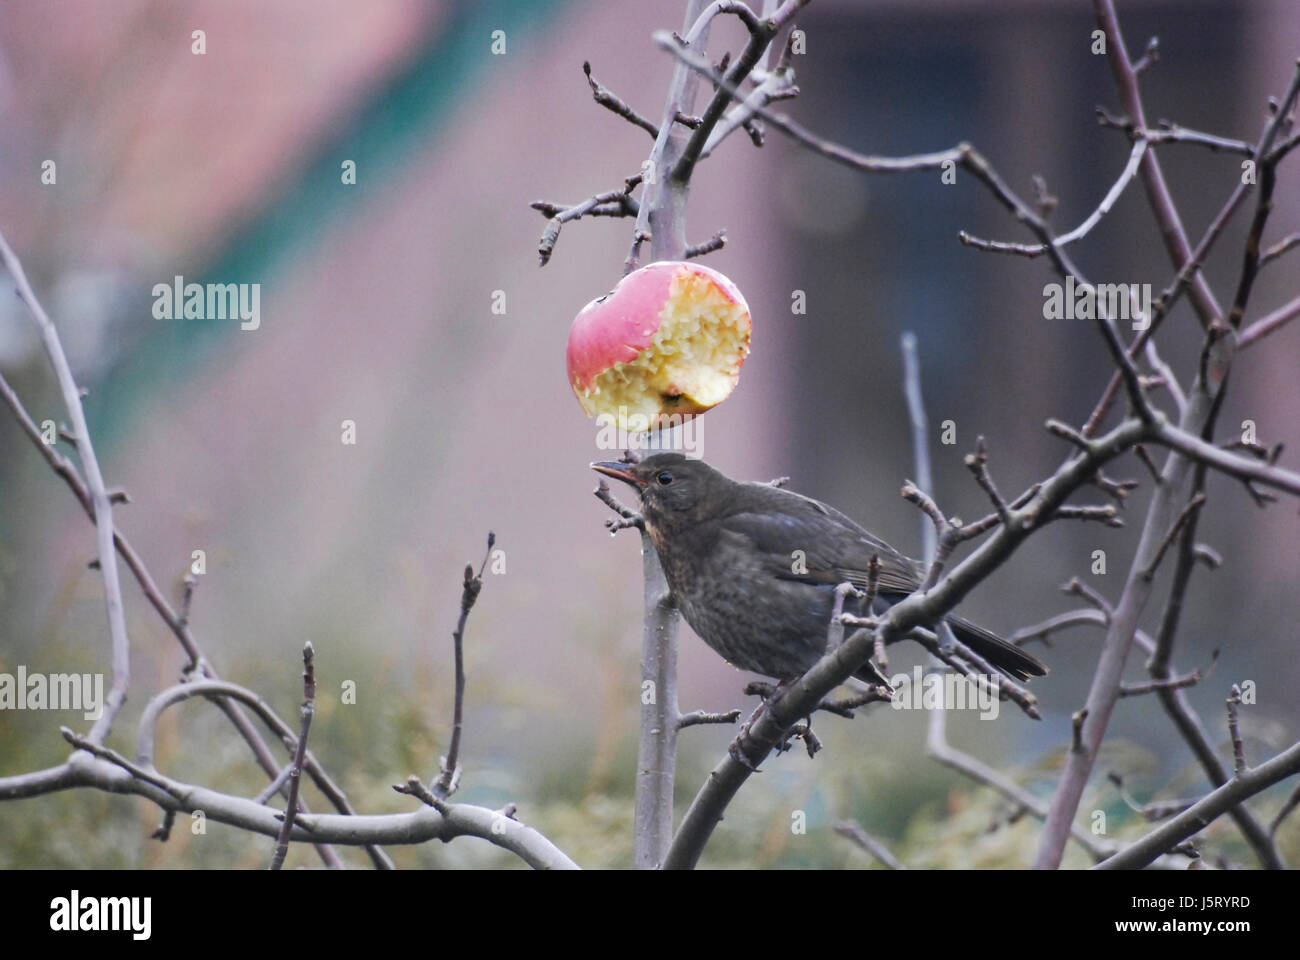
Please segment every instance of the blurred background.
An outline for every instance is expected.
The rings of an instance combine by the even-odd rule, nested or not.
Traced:
[[[411,809],[388,785],[435,772],[450,735],[452,645],[462,570],[495,531],[506,571],[489,575],[469,625],[463,800],[495,806],[509,802],[584,866],[630,864],[642,584],[636,536],[608,537],[587,462],[604,454],[565,381],[563,344],[573,314],[619,279],[632,222],[591,218],[566,225],[550,265],[537,268],[538,199],[569,203],[619,186],[646,158],[649,137],[593,103],[580,65],[657,123],[673,64],[650,33],[682,27],[683,0],[384,0],[359,6],[339,0],[192,2],[67,0],[0,7],[0,224],[61,331],[107,479],[132,495],[115,517],[173,599],[195,549],[207,555],[191,623],[215,669],[292,715],[300,697],[300,647],[314,643],[321,691],[311,746],[363,813]],[[900,332],[918,334],[939,499],[948,513],[972,518],[988,508],[960,459],[985,434],[995,481],[1010,495],[1056,467],[1066,450],[1042,422],[1085,418],[1111,372],[1091,322],[1042,319],[1049,264],[963,248],[956,231],[1028,241],[985,191],[962,173],[951,187],[929,173],[867,180],[770,133],[762,150],[737,134],[697,169],[686,222],[692,243],[727,229],[727,248],[704,259],[740,284],[754,315],[753,351],[733,398],[698,422],[704,457],[735,478],[790,476],[792,489],[832,502],[905,551],[920,554],[920,514],[898,496],[914,469],[901,387]],[[816,0],[798,19],[808,45],[795,64],[802,97],[781,107],[817,132],[863,152],[909,155],[972,141],[1023,196],[1038,172],[1059,199],[1055,227],[1070,229],[1093,209],[1126,163],[1128,140],[1095,122],[1097,104],[1119,111],[1106,59],[1091,54],[1091,5],[1081,0]],[[924,715],[876,708],[855,720],[820,719],[823,754],[777,757],[741,793],[704,857],[705,866],[869,866],[870,860],[828,829],[831,820],[852,815],[913,866],[1025,866],[1036,844],[1038,824],[924,756]],[[1201,531],[1227,562],[1195,576],[1175,661],[1180,670],[1219,664],[1190,697],[1228,758],[1223,701],[1231,682],[1256,681],[1259,703],[1242,711],[1248,756],[1256,762],[1300,735],[1296,511],[1293,502],[1258,510],[1241,486],[1211,477]],[[7,413],[0,415],[0,672],[106,671],[108,639],[92,526]],[[1149,117],[1253,142],[1299,51],[1300,7],[1288,2],[1133,2],[1118,11],[1133,56],[1157,34],[1161,59],[1141,77]],[[160,813],[145,801],[80,790],[3,805],[0,866],[263,867],[273,842],[219,826],[150,841]],[[1112,472],[1141,479],[1125,530],[1061,523],[1036,536],[960,609],[1004,634],[1078,605],[1058,587],[1076,574],[1113,600],[1123,584],[1150,484],[1132,457]],[[1035,687],[1045,718],[952,716],[950,739],[1039,792],[1050,791],[1099,651],[1100,631],[1077,630],[1034,648],[1053,668]],[[1121,700],[1083,812],[1106,810],[1112,836],[1144,831],[1103,775],[1121,770],[1140,799],[1199,795],[1207,784],[1154,699]],[[1262,441],[1300,449],[1300,324],[1239,357],[1220,435],[1253,418]],[[168,713],[159,731],[158,766],[173,776],[252,796],[265,782],[219,712],[193,703]],[[1167,284],[1173,273],[1137,183],[1075,254],[1093,281]],[[125,574],[133,663],[131,698],[111,741],[128,754],[142,705],[177,680],[185,655]],[[1194,243],[1240,176],[1240,159],[1186,146],[1161,148],[1161,161]],[[14,296],[0,294],[0,366],[36,420],[66,418],[31,323]],[[185,281],[261,284],[261,328],[242,332],[238,320],[156,320],[152,288]],[[80,716],[0,710],[0,776],[53,765],[68,755],[57,727]],[[683,710],[749,708],[739,674],[682,628],[679,697]],[[519,866],[487,842],[469,840],[390,850],[402,866]],[[735,732],[701,726],[682,735],[678,815]],[[1182,302],[1158,338],[1166,360],[1189,379],[1200,327]],[[1248,216],[1239,215],[1206,270],[1221,302],[1232,298]],[[1267,242],[1300,226],[1300,183],[1284,165]],[[1296,294],[1294,260],[1262,272],[1251,317]],[[1255,865],[1227,821],[1209,830],[1209,851]],[[742,31],[718,20],[709,53],[740,50]],[[898,647],[890,667],[908,671],[919,652]],[[1296,863],[1298,819],[1278,838]],[[1142,625],[1156,625],[1168,570]],[[293,849],[289,865],[319,864],[310,848]],[[938,443],[939,424],[952,419],[958,443]],[[1107,551],[1108,573],[1089,573],[1095,549]],[[1266,815],[1281,805],[1285,788],[1258,801]],[[794,810],[806,812],[807,835],[791,834]],[[338,702],[344,682],[356,682],[356,705]],[[341,443],[342,421],[356,422],[356,444]],[[794,290],[806,292],[807,314],[791,313]]]

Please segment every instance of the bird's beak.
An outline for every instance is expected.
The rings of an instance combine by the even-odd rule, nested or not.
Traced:
[[[647,485],[646,481],[630,471],[628,464],[620,462],[594,462],[589,465],[593,470],[622,481],[631,485],[643,487]]]

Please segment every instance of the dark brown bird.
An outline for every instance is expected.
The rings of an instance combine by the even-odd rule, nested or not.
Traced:
[[[825,652],[836,587],[847,580],[864,591],[873,555],[879,558],[877,598],[873,612],[879,614],[920,586],[925,569],[829,505],[769,484],[735,482],[703,462],[677,453],[658,453],[636,463],[594,462],[591,468],[629,484],[640,493],[640,510],[676,603],[690,626],[706,643],[736,667],[787,682],[805,673]],[[1021,681],[1048,672],[1042,662],[992,633],[955,615],[945,618],[959,640],[1009,676]],[[844,610],[864,615],[860,602],[847,597]],[[872,683],[877,674],[866,664],[857,676]]]

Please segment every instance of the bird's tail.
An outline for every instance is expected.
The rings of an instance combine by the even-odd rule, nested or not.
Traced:
[[[960,641],[1008,676],[1019,681],[1026,681],[1035,676],[1045,676],[1049,668],[1039,660],[1018,647],[989,631],[957,616],[949,616],[946,620],[956,636]]]

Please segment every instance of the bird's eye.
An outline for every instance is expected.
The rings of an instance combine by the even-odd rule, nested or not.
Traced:
[[[670,485],[673,481],[673,475],[667,471],[659,472],[656,477],[657,482],[661,485]]]

